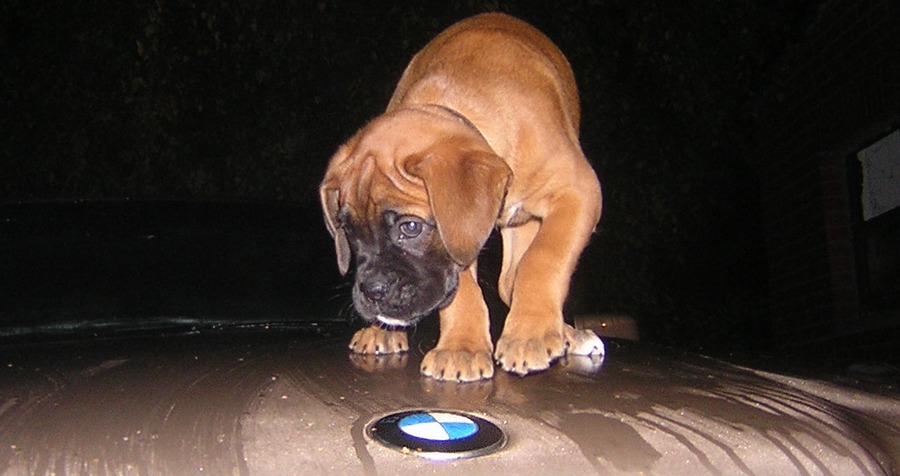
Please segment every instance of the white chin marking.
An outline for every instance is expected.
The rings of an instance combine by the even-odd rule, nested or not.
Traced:
[[[408,326],[409,322],[402,320],[393,318],[379,314],[375,317],[378,321],[389,326],[393,326],[404,327]]]

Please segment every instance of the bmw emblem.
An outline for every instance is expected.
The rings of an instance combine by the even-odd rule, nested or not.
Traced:
[[[445,460],[467,458],[488,454],[502,448],[506,441],[506,436],[498,426],[483,418],[462,412],[442,410],[410,410],[390,414],[377,419],[368,425],[367,433],[374,440],[396,450],[434,460]]]

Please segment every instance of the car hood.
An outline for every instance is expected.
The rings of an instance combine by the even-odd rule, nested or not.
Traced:
[[[900,402],[892,396],[858,391],[822,382],[768,374],[701,357],[633,342],[609,340],[604,360],[582,357],[563,359],[549,370],[523,378],[499,372],[493,380],[462,384],[435,381],[418,375],[422,351],[434,344],[433,337],[414,332],[410,353],[375,357],[349,354],[344,333],[275,329],[247,332],[207,332],[37,344],[21,342],[0,347],[0,470],[5,474],[422,474],[893,474],[898,470]],[[507,434],[506,446],[493,454],[469,459],[437,462],[381,445],[367,435],[366,426],[385,413],[417,408],[465,411],[493,422]]]

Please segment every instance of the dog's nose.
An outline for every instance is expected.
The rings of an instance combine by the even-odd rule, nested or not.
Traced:
[[[382,280],[373,280],[360,284],[359,287],[368,300],[378,302],[382,300],[387,294],[389,286],[387,282]]]

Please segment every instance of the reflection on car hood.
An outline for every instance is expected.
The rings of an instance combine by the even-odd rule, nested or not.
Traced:
[[[462,384],[439,382],[418,375],[422,351],[433,345],[433,337],[414,332],[411,353],[382,357],[349,355],[345,335],[312,338],[307,332],[275,330],[246,333],[203,332],[177,337],[120,339],[52,345],[22,344],[0,346],[0,472],[11,474],[581,474],[896,474],[900,455],[900,404],[896,398],[764,373],[632,342],[610,341],[605,361],[584,357],[564,359],[548,371],[523,378],[501,372],[491,381]],[[369,439],[364,430],[368,423],[387,413],[415,407],[468,411],[497,423],[508,436],[508,444],[497,453],[473,459],[434,462],[385,447]]]

